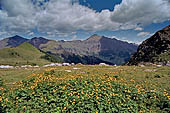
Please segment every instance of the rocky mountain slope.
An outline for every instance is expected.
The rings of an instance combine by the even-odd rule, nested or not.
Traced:
[[[161,30],[157,32],[152,36],[148,39],[144,41],[140,46],[139,44],[139,47],[136,53],[132,56],[130,60],[127,64],[130,65],[136,65],[140,63],[147,63],[147,62],[159,64],[159,63],[163,64],[167,64],[165,63],[170,62],[170,25]]]
[[[83,41],[79,40],[71,41],[58,41],[50,40],[40,37],[36,37],[28,40],[28,39],[23,40],[15,44],[11,43],[8,44],[8,46],[3,46],[0,48],[10,48],[15,47],[20,44],[24,42],[28,42],[38,49],[51,55],[54,57],[61,59],[64,61],[77,63],[92,64],[97,64],[103,62],[101,63],[115,64],[119,65],[124,63],[128,61],[131,55],[137,50],[137,46],[136,45],[121,41],[113,38],[113,39],[102,36],[94,35]],[[1,41],[0,45],[3,43],[5,39]],[[15,40],[15,36],[13,40]]]
[[[130,43],[125,42],[115,39],[108,38],[103,36],[94,35],[92,36],[86,40],[80,41],[82,40],[70,41],[50,41],[45,44],[41,44],[39,48],[43,50],[43,51],[50,52],[54,54],[62,54],[66,52],[81,56],[92,56],[100,59],[106,62],[110,62],[110,63],[119,65],[124,63],[128,61],[131,55],[137,50],[137,46],[133,44],[128,44]]]

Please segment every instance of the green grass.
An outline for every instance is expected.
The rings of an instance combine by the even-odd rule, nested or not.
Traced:
[[[55,67],[55,74],[58,75],[62,75],[62,76],[67,78],[68,79],[73,77],[74,76],[85,76],[89,77],[98,76],[118,76],[118,78],[120,78],[124,79],[124,83],[128,83],[129,81],[133,79],[138,84],[142,84],[149,88],[149,87],[154,88],[152,87],[159,89],[165,89],[169,91],[170,94],[170,86],[169,88],[170,80],[170,67],[166,67],[166,66],[158,68],[156,67],[148,67],[128,66],[122,66],[118,67],[110,66],[84,66],[78,65],[76,66],[70,66]],[[1,69],[0,72],[0,77],[2,77],[6,82],[6,83],[19,81],[25,79],[27,76],[32,74],[33,73],[42,73],[46,70],[51,69],[49,68],[29,68],[27,69],[22,68],[18,69]],[[72,69],[75,67],[81,68],[77,70]],[[73,71],[69,73],[64,70],[70,70]],[[160,76],[160,78],[155,76],[158,75]]]
[[[78,65],[74,66],[52,67],[47,68],[43,68],[17,69],[0,69],[0,78],[2,78],[4,83],[8,85],[3,91],[2,100],[2,108],[7,111],[12,112],[78,112],[83,111],[90,112],[105,112],[103,111],[112,112],[161,112],[168,112],[170,107],[170,97],[167,96],[170,95],[170,72],[169,67],[148,67],[126,66],[121,66],[117,67],[111,66],[91,66]],[[71,70],[71,73],[66,71]],[[130,97],[126,96],[129,95]]]
[[[19,46],[15,48],[7,48],[0,50],[0,65],[27,65],[25,64],[30,65],[43,65],[49,63],[47,60],[41,59],[41,56],[44,56],[45,54],[40,52],[39,50],[34,47],[30,44],[26,42],[24,43]]]
[[[20,69],[0,69],[0,78],[3,78],[3,81],[6,86],[8,86],[8,88],[15,87],[14,84],[14,83],[25,79],[30,75],[33,73],[38,73],[43,72],[37,68],[38,69],[32,69],[34,68],[26,69],[22,68]]]

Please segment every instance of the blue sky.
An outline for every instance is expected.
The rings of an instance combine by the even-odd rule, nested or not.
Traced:
[[[42,36],[43,37],[55,40],[81,40],[86,39],[92,35],[97,34],[102,36],[106,36],[111,38],[115,38],[129,42],[140,43],[151,36],[157,31],[161,29],[170,24],[170,0],[146,0],[148,1],[140,0],[11,0],[0,0],[0,39],[15,35],[19,35],[23,36],[27,38],[38,37]]]
[[[104,0],[106,1],[102,0],[80,0],[80,2],[79,0],[80,4],[88,7],[97,11],[98,12],[100,12],[105,9],[110,9],[108,10],[112,11],[114,10],[114,6],[117,4],[119,4],[123,1],[121,0]]]

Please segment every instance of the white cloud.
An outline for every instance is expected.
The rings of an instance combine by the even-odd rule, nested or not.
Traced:
[[[132,41],[127,39],[129,38],[125,37],[119,37],[112,35],[114,36],[107,36],[113,38],[114,38],[118,40],[130,43],[133,43],[139,45],[143,42],[141,41]]]
[[[120,40],[119,39],[118,37],[113,35],[114,36],[107,36],[113,38]]]
[[[74,40],[78,38],[77,35],[73,35],[72,38]]]
[[[4,30],[10,33],[11,34],[20,34],[27,33],[31,30],[35,28],[36,24],[35,16],[36,12],[34,9],[32,4],[31,1],[27,0],[9,0],[1,0],[1,3],[3,10],[0,10],[0,22],[1,28],[0,30]]]
[[[8,33],[4,31],[1,31],[0,34],[0,36]]]
[[[27,34],[30,36],[34,36],[34,32],[31,32]]]
[[[139,31],[144,30],[140,27],[146,25],[153,23],[160,22],[170,19],[170,11],[169,4],[167,0],[146,0],[148,1],[140,0],[123,0],[121,4],[115,6],[115,11],[104,10],[100,13],[87,7],[78,4],[78,0],[74,0],[74,4],[72,4],[72,0],[51,0],[48,2],[44,2],[43,0],[0,0],[3,10],[0,10],[0,24],[1,28],[0,31],[6,31],[11,33],[9,34],[28,34],[36,28],[40,32],[52,36],[65,36],[72,35],[78,30],[90,31],[91,32],[106,30],[134,29]],[[44,5],[40,5],[40,3],[43,4]],[[30,2],[34,1],[34,3]]]
[[[31,18],[28,16],[33,16],[33,15],[35,16],[38,10],[39,11],[43,9],[45,9],[45,8],[48,4],[49,3],[44,1],[46,0],[0,0],[0,4],[1,4],[3,10],[5,10],[8,14],[9,17],[15,17],[19,15],[25,16]]]
[[[140,27],[136,27],[135,30],[138,31],[142,31],[144,29]]]
[[[115,6],[114,12],[112,14],[112,18],[111,16],[112,21],[117,22],[124,24],[126,24],[126,26],[133,26],[131,25],[137,26],[139,24],[143,25],[147,25],[153,23],[157,23],[170,19],[170,11],[169,4],[164,0],[146,0],[148,1],[142,0],[123,0],[121,4]]]
[[[133,41],[125,39],[124,40],[120,40],[122,41],[134,44],[139,45],[143,42],[141,41]]]
[[[139,37],[143,37],[150,36],[150,33],[148,32],[141,32],[136,35]]]
[[[107,10],[102,11],[101,13],[97,13],[93,10],[88,8],[89,7],[82,6],[78,4],[76,4],[72,5],[69,0],[66,0],[62,1],[53,1],[48,4],[47,9],[47,10],[41,12],[38,19],[38,27],[39,31],[42,31],[55,32],[56,34],[60,33],[64,33],[73,32],[77,30],[82,30],[94,32],[95,31],[106,30],[111,29],[115,29],[119,27],[119,24],[115,23],[110,20],[110,14],[111,12]]]

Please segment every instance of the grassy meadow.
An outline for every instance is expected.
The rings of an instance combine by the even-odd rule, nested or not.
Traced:
[[[117,112],[130,112],[139,113],[137,112],[146,113],[144,112],[153,113],[157,112],[164,113],[168,113],[170,110],[170,67],[149,67],[127,66],[106,66],[76,65],[74,66],[63,66],[43,68],[29,68],[7,69],[0,69],[0,76],[1,80],[0,83],[1,87],[0,88],[0,110],[3,112],[12,112],[10,113],[19,112],[38,112],[57,113],[66,112],[64,113],[81,112],[85,113],[92,112],[90,113]]]
[[[5,48],[0,50],[0,65],[12,65],[16,66],[27,65],[44,65],[50,63],[50,62],[40,57],[46,56],[45,55],[45,54],[41,52],[33,46],[30,44],[26,42],[22,44],[15,48]]]

